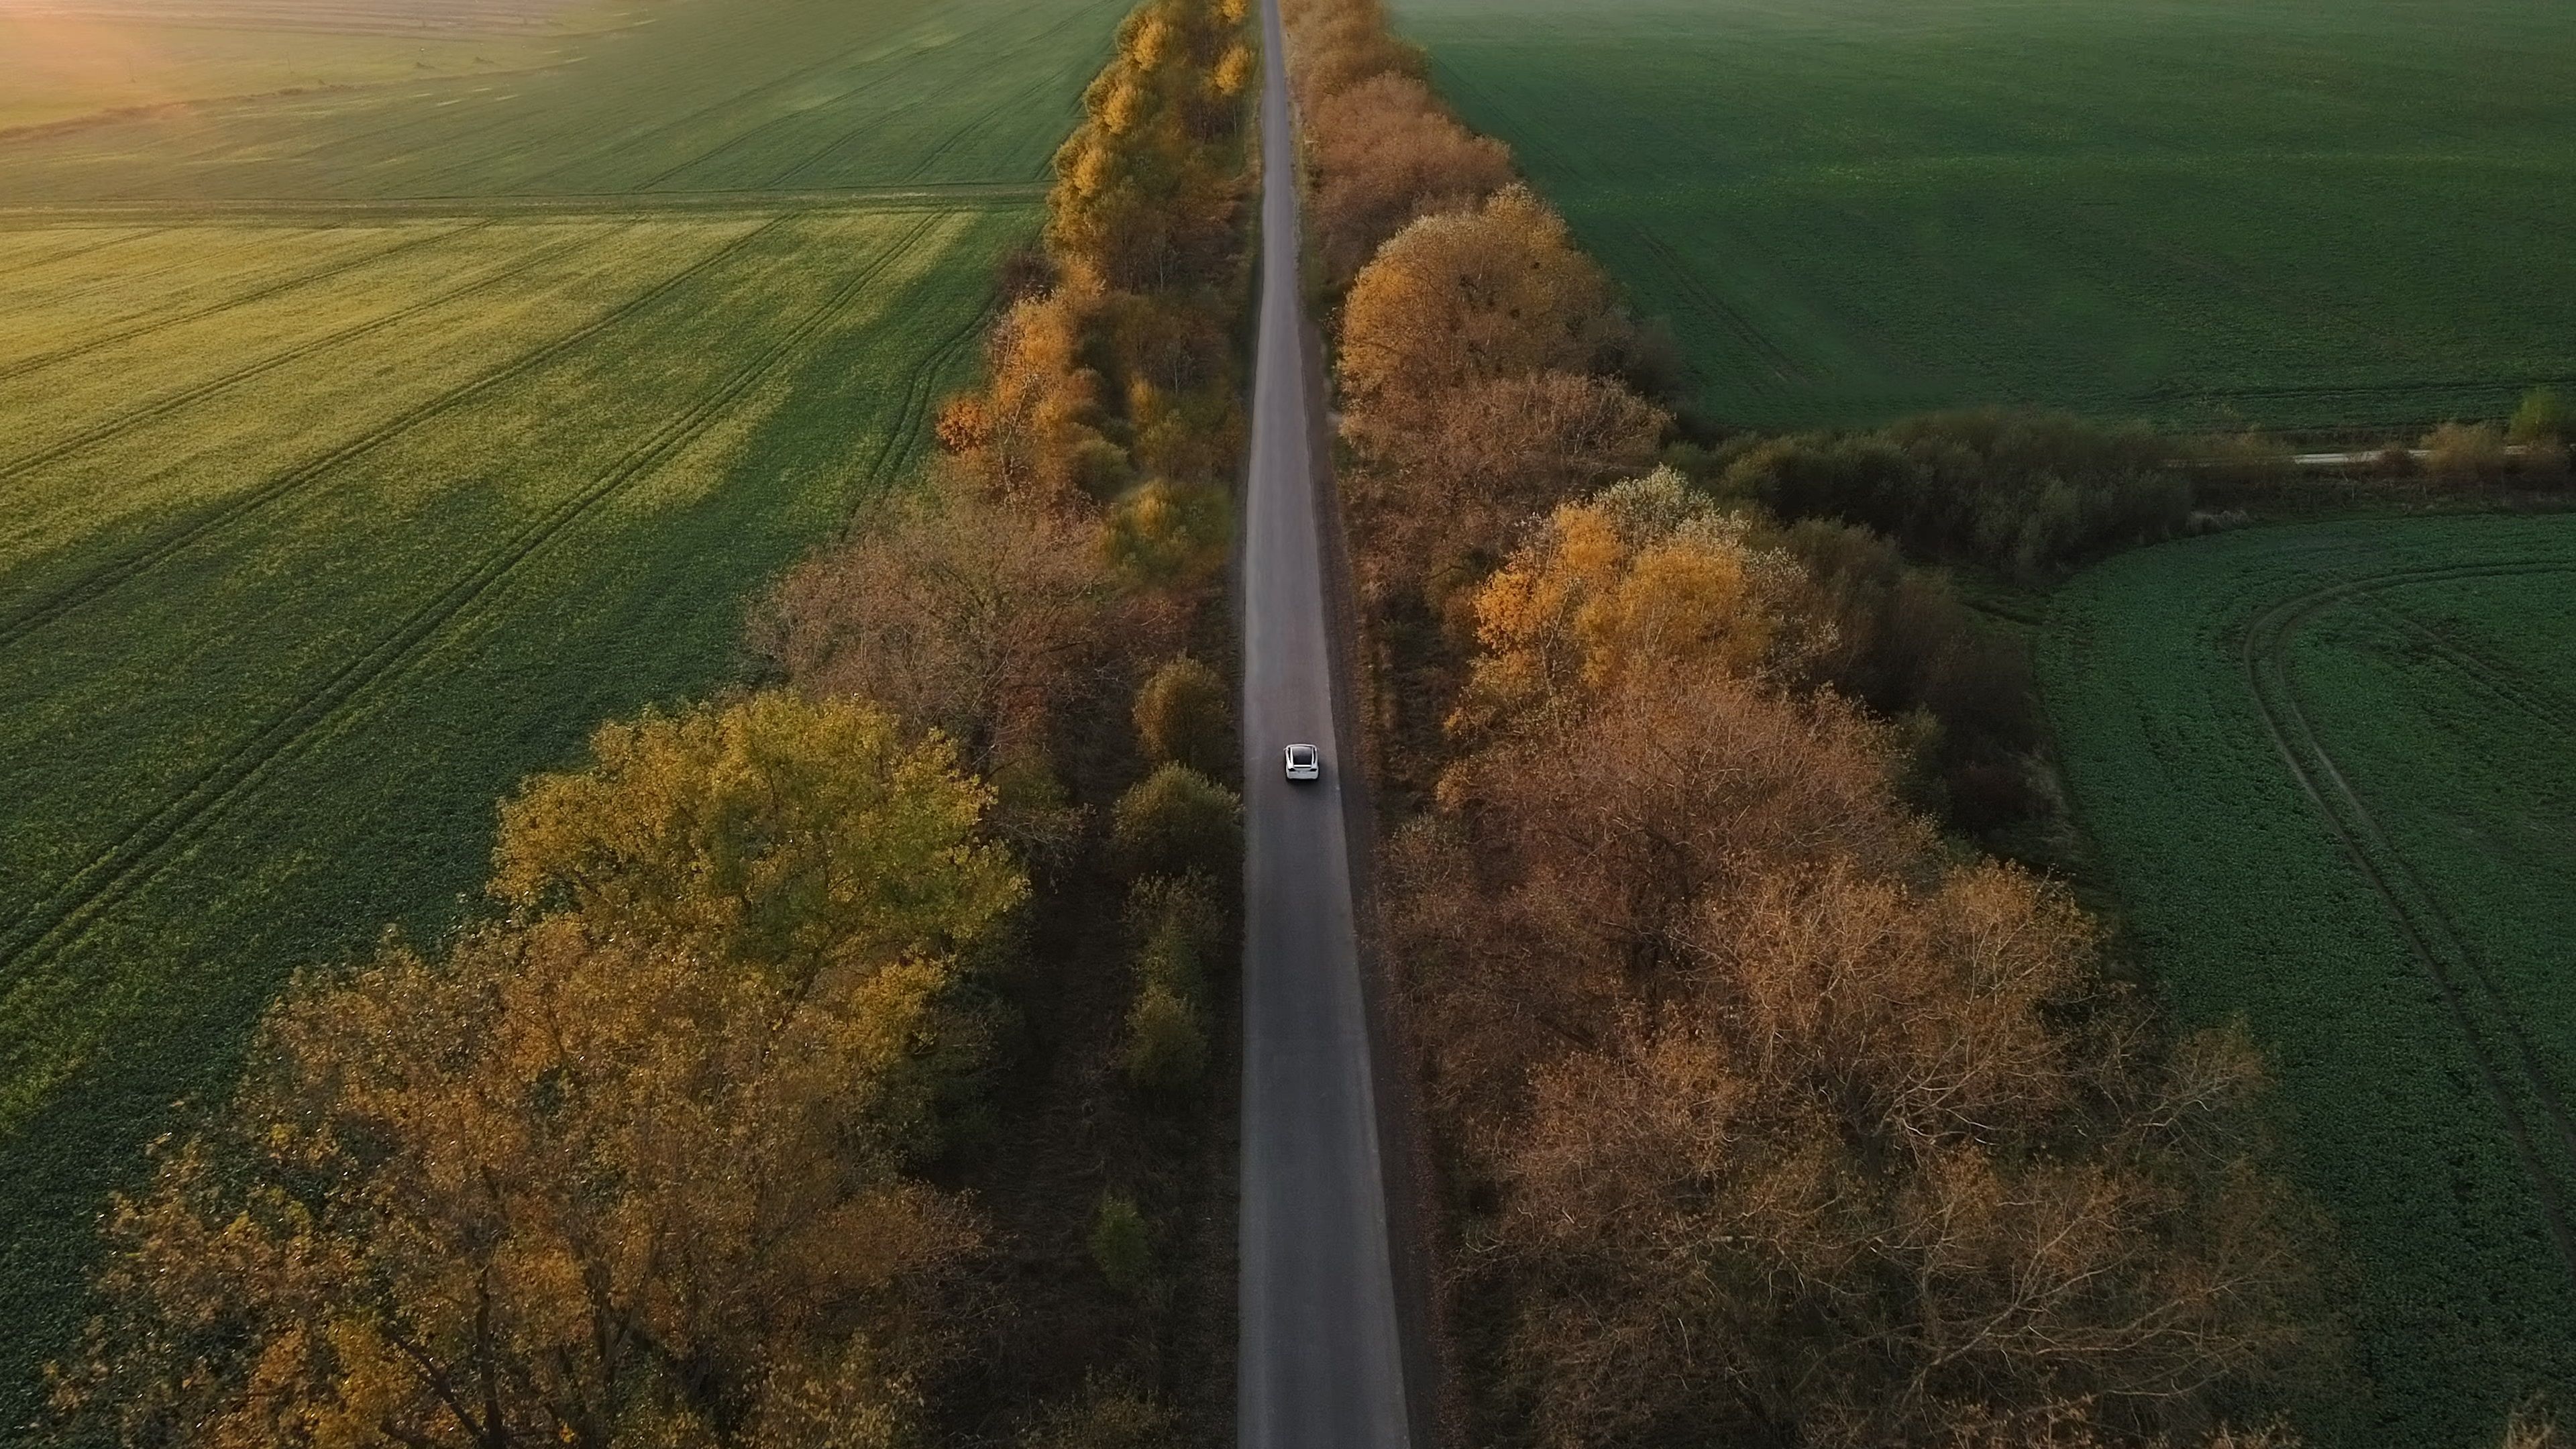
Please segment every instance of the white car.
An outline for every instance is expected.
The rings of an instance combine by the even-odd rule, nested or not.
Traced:
[[[1319,780],[1321,775],[1321,759],[1319,750],[1313,744],[1298,743],[1288,745],[1284,751],[1286,779],[1291,782],[1310,782]]]

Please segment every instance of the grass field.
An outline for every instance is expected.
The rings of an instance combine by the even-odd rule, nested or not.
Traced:
[[[2299,1173],[2336,1222],[2355,1275],[2343,1297],[2370,1398],[2319,1412],[2318,1442],[2350,1446],[2491,1444],[2510,1407],[2539,1390],[2564,1408],[2576,1390],[2576,1008],[2576,516],[2381,521],[2259,529],[2129,553],[2081,575],[2056,596],[2041,671],[2074,799],[2128,912],[2128,931],[2187,1020],[2243,1016],[2277,1063]]]
[[[1396,0],[1399,23],[1432,51],[1435,81],[1473,125],[1499,136],[1648,313],[1669,319],[1696,368],[1703,406],[1720,421],[1763,426],[1858,424],[1939,406],[2029,403],[2199,427],[2251,423],[2305,430],[2503,414],[2530,383],[2576,376],[2576,94],[2576,7],[2550,0],[1705,0]]]
[[[745,604],[772,574],[920,456],[930,405],[970,375],[995,263],[1034,232],[1043,171],[1125,0],[669,0],[630,11],[544,68],[161,108],[0,136],[0,912],[0,1442],[36,1410],[37,1366],[64,1346],[106,1192],[134,1180],[173,1103],[226,1090],[245,1028],[290,971],[364,949],[387,921],[435,934],[485,876],[495,800],[528,771],[567,763],[599,720],[719,688],[734,672]],[[239,23],[366,45],[382,17],[272,0]]]

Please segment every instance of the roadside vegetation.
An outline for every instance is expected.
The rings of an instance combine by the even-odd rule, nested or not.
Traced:
[[[252,1024],[298,968],[364,953],[388,920],[431,942],[462,920],[485,874],[494,800],[530,772],[564,766],[600,721],[708,693],[739,673],[744,600],[918,465],[938,397],[968,381],[997,263],[1040,225],[1041,172],[1115,30],[1115,4],[820,5],[658,6],[656,23],[583,38],[583,64],[115,116],[78,130],[0,140],[0,571],[0,1222],[0,1438],[41,1411],[41,1366],[76,1334],[97,1216],[112,1190],[138,1186],[144,1144],[232,1089]],[[779,72],[795,66],[826,102],[781,113]],[[912,198],[891,201],[864,188],[911,177]],[[381,12],[301,20],[383,25]]]
[[[2190,489],[2151,441],[2039,417],[1943,418],[1876,436],[1674,448],[1668,356],[1552,213],[1441,111],[1371,0],[1305,0],[1288,14],[1338,371],[1345,467],[1390,818],[1382,912],[1438,1161],[1457,1443],[2240,1444],[2284,1442],[2253,1396],[2278,1376],[2331,1365],[2309,1316],[2308,1211],[2270,1168],[2261,1061],[2239,1030],[2177,1031],[2105,966],[2101,929],[2055,885],[1943,839],[1940,823],[1980,744],[1999,765],[2036,742],[2026,673],[1904,549],[2034,568],[2180,527]],[[1345,111],[1422,148],[1399,162],[1332,133]],[[1336,164],[1401,178],[1412,194],[1347,203]]]
[[[58,1435],[131,1444],[1095,1445],[1139,1449],[1219,1438],[1231,1413],[1233,1040],[1224,998],[1240,828],[1221,588],[1241,430],[1233,332],[1244,307],[1243,123],[1253,71],[1236,0],[1150,0],[1127,19],[1056,163],[1043,243],[1005,261],[983,387],[909,414],[940,445],[912,486],[869,501],[753,610],[748,688],[598,729],[585,767],[527,780],[504,806],[483,903],[423,945],[393,934],[372,958],[306,969],[261,1021],[242,1078],[156,1146],[151,1180],[115,1201],[87,1337],[50,1372]]]

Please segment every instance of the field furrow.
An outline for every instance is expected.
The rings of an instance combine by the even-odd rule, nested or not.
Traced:
[[[176,555],[204,537],[329,476],[333,470],[514,381],[594,339],[721,264],[788,219],[780,215],[745,231],[590,321],[413,408],[149,538],[138,546],[101,560],[76,577],[0,617],[0,651],[14,647],[30,635]]]
[[[593,239],[576,235],[530,251],[496,271],[471,276],[455,286],[432,292],[390,312],[325,333],[159,397],[139,407],[88,426],[31,453],[0,462],[0,482],[6,482],[90,446],[114,439],[134,428],[260,376],[401,325],[445,305],[513,279],[589,243]]]
[[[274,716],[262,730],[215,763],[0,935],[0,977],[57,948],[166,861],[209,816],[255,783],[268,768],[361,692],[398,674],[437,633],[464,616],[525,561],[585,515],[704,433],[726,409],[846,308],[883,269],[911,249],[934,224],[926,219],[718,386],[616,460],[614,464],[455,580],[305,696]],[[0,1078],[17,1077],[30,1065],[0,1056]],[[13,1007],[0,995],[0,1014]]]

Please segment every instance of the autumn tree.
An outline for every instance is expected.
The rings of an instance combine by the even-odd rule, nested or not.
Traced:
[[[1606,691],[1631,672],[1700,665],[1733,675],[1803,656],[1820,643],[1814,623],[1788,614],[1803,577],[1789,558],[1748,544],[1749,524],[1694,497],[1679,475],[1667,469],[1555,508],[1481,587],[1473,603],[1479,647],[1452,729],[1471,735],[1527,713],[1579,704]]]
[[[2262,1374],[2294,1352],[2292,1208],[2256,1162],[2247,1106],[2261,1080],[2249,1048],[2227,1031],[2160,1041],[2144,1006],[2103,977],[2095,926],[2059,891],[2005,865],[1956,859],[1898,798],[1903,737],[1844,696],[1803,687],[1836,640],[1807,571],[1665,473],[1558,507],[1476,594],[1479,643],[1433,814],[1403,832],[1388,855],[1398,953],[1408,964],[1437,1109],[1497,1203],[1491,1264],[1514,1323],[1499,1365],[1539,1444],[1949,1445],[1994,1415],[2077,1413],[2102,1445],[2145,1445],[2206,1420],[2210,1386]]]
[[[1123,794],[1113,809],[1113,842],[1118,853],[1138,875],[1185,876],[1197,871],[1226,872],[1239,859],[1242,848],[1242,809],[1235,792],[1182,764],[1167,762]]]
[[[842,539],[812,554],[786,576],[755,628],[755,645],[796,688],[815,696],[876,700],[916,728],[936,728],[960,745],[985,773],[1045,754],[1053,720],[1074,703],[1123,687],[1134,654],[1156,649],[1171,632],[1171,620],[1153,602],[1123,595],[1094,543],[1094,528],[1077,517],[965,484],[900,499],[858,519]]]
[[[1671,418],[1610,378],[1547,372],[1470,384],[1449,394],[1423,427],[1382,437],[1372,467],[1351,481],[1380,567],[1419,571],[1427,579],[1488,563],[1522,521],[1615,475],[1628,474],[1651,463]]]
[[[1421,81],[1403,73],[1381,72],[1312,102],[1304,111],[1302,133],[1317,178],[1312,212],[1319,256],[1331,285],[1346,285],[1384,242],[1419,216],[1472,208],[1513,181],[1509,152],[1499,141],[1471,134],[1445,112]]]
[[[1107,289],[1154,290],[1213,280],[1230,264],[1241,186],[1232,137],[1254,69],[1240,33],[1245,11],[1236,0],[1153,0],[1130,14],[1120,27],[1115,57],[1084,93],[1084,122],[1058,152],[1047,229],[1047,244],[1069,274]]]
[[[168,1152],[146,1192],[115,1207],[101,1318],[58,1386],[61,1406],[130,1444],[227,1446],[900,1445],[919,1416],[919,1383],[954,1334],[943,1305],[979,1230],[963,1204],[904,1175],[907,1162],[935,1139],[942,1080],[979,1054],[975,1020],[951,1003],[959,971],[1023,891],[1018,872],[977,834],[986,794],[939,740],[907,745],[879,711],[769,695],[601,731],[591,769],[537,781],[507,809],[494,889],[514,910],[431,957],[395,944],[352,975],[302,977],[262,1024],[241,1091],[217,1124]]]
[[[1346,408],[1345,431],[1364,451],[1383,452],[1408,430],[1428,426],[1448,395],[1473,384],[1552,371],[1587,373],[1614,342],[1617,325],[1605,277],[1573,244],[1563,221],[1521,185],[1496,193],[1477,210],[1422,216],[1386,243],[1354,281],[1344,308],[1339,374]]]
[[[1160,665],[1139,690],[1132,715],[1140,746],[1154,763],[1177,761],[1214,778],[1226,774],[1234,765],[1232,709],[1227,682],[1205,663],[1184,654]]]
[[[1100,530],[1101,555],[1120,580],[1139,588],[1187,591],[1205,587],[1222,571],[1231,545],[1232,511],[1226,496],[1214,486],[1153,480],[1131,491],[1107,511]]]
[[[1333,96],[1380,74],[1392,73],[1419,79],[1428,68],[1422,51],[1397,39],[1379,0],[1285,0],[1281,17],[1288,42],[1287,66],[1299,105],[1311,115]]]

